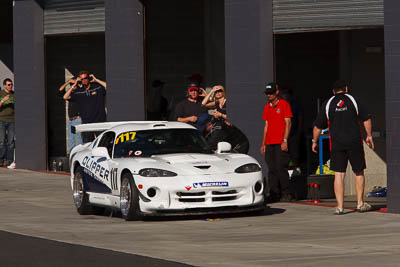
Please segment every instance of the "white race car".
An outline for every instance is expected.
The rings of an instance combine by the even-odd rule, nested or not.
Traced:
[[[264,185],[260,164],[253,158],[244,154],[230,153],[231,145],[225,142],[219,143],[217,151],[212,151],[196,128],[186,123],[157,121],[136,121],[132,122],[110,122],[78,125],[74,132],[103,131],[93,142],[77,146],[71,152],[70,160],[71,182],[73,198],[79,214],[88,214],[102,207],[109,207],[120,210],[123,218],[127,220],[136,220],[145,215],[167,215],[190,214],[221,213],[263,209],[264,198],[263,193]]]

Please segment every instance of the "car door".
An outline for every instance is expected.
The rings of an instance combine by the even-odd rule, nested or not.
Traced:
[[[91,192],[101,193],[105,193],[109,194],[113,191],[112,187],[111,174],[110,162],[111,160],[106,157],[100,157],[92,155],[89,157],[87,157],[85,164],[86,171],[88,175],[86,176],[88,177],[87,182]],[[103,134],[98,142],[97,147],[105,147],[107,150],[110,157],[112,156],[114,140],[115,138],[115,132],[109,131]]]

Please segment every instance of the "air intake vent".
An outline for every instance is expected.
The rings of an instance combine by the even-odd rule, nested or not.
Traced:
[[[200,169],[208,169],[212,166],[208,165],[204,165],[202,166],[193,166]]]
[[[156,127],[164,127],[167,125],[165,124],[155,124],[153,125],[154,129]]]

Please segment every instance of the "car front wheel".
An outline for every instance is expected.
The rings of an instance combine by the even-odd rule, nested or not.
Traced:
[[[125,173],[122,177],[121,181],[120,198],[120,203],[121,213],[123,218],[128,221],[133,220],[137,220],[141,219],[141,214],[139,204],[139,200],[138,191],[135,183],[131,173]]]
[[[84,187],[83,180],[83,174],[82,167],[77,167],[75,173],[74,172],[73,187],[73,197],[75,205],[79,214],[82,215],[86,215],[91,213],[91,207],[89,203],[88,196]]]

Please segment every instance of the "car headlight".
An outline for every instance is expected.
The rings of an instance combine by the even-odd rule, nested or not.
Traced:
[[[139,171],[139,175],[146,177],[168,177],[177,176],[177,174],[173,172],[166,170],[159,169],[153,168],[144,168],[146,169],[142,169]]]
[[[236,173],[244,173],[257,172],[261,170],[261,169],[258,164],[253,163],[249,163],[241,166],[236,169],[235,170]]]

